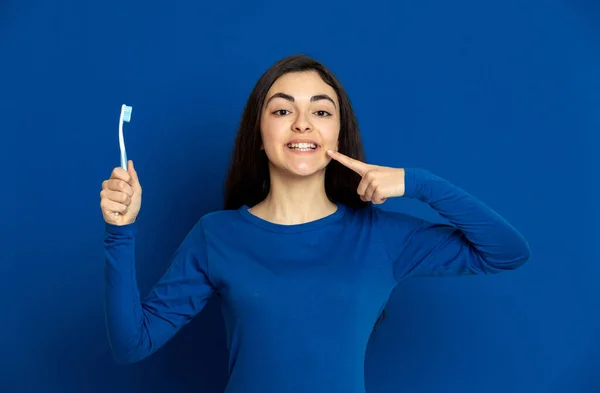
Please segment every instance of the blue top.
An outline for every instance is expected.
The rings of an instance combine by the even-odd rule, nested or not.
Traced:
[[[155,352],[204,307],[211,296],[220,295],[230,353],[228,393],[336,393],[364,393],[364,362],[367,345],[374,325],[394,288],[405,278],[413,276],[450,276],[497,273],[517,268],[529,259],[530,251],[527,242],[509,223],[471,195],[428,171],[416,168],[407,168],[405,174],[405,197],[418,199],[428,204],[453,225],[440,225],[400,213],[384,211],[372,205],[355,210],[341,204],[332,215],[308,223],[293,225],[276,224],[261,219],[248,212],[247,207],[210,213],[202,217],[189,233],[176,252],[167,271],[146,297],[141,300],[136,282],[134,251],[136,224],[122,226],[106,225],[105,237],[106,273],[106,306],[108,335],[115,358],[122,363],[136,362]]]

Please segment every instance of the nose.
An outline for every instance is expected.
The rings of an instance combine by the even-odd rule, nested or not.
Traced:
[[[292,125],[292,129],[294,132],[303,133],[312,131],[312,125],[308,119],[304,114],[300,113],[299,113]]]

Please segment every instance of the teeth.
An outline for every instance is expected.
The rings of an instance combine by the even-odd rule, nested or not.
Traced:
[[[288,144],[288,148],[301,151],[308,151],[313,150],[317,148],[316,144],[310,143],[295,143],[291,144]]]

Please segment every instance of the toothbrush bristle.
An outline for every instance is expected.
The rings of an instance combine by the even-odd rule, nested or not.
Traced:
[[[123,120],[126,122],[130,122],[131,118],[132,108],[131,106],[126,106],[125,104],[124,109],[123,116]]]

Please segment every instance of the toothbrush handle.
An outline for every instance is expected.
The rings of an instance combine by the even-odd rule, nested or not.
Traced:
[[[120,158],[121,160],[121,167],[126,171],[128,170],[127,165],[128,161],[126,152],[124,139],[123,134],[123,127],[124,115],[125,105],[123,105],[121,109],[121,112],[119,120],[119,140],[121,156]],[[119,215],[119,213],[115,211],[115,215]]]
[[[128,161],[126,151],[122,151],[121,154],[121,167],[125,170],[127,171],[128,169],[127,165]]]
[[[127,171],[128,170],[127,163],[128,163],[126,151],[122,151],[121,154],[121,167],[125,170]],[[119,213],[119,212],[115,212],[115,216],[120,214]]]

